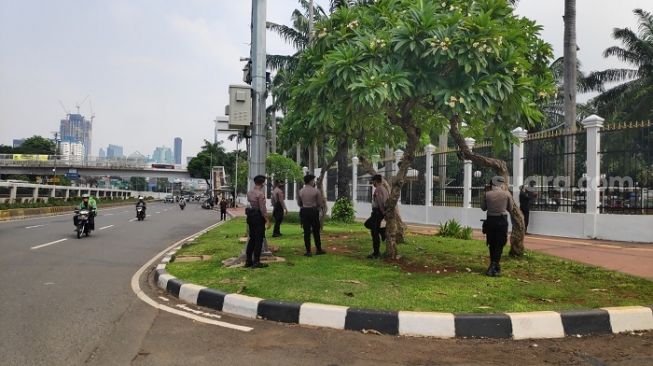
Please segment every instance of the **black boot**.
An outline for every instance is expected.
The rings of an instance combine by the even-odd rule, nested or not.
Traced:
[[[497,262],[493,263],[495,264],[494,268],[495,272],[495,276],[500,276],[501,274],[501,267],[499,263],[500,262]]]
[[[486,276],[494,277],[497,276],[496,267],[496,263],[494,262],[492,262],[489,266],[485,274],[486,274]]]

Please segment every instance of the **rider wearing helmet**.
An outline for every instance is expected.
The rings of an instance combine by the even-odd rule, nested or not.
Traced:
[[[138,199],[137,204],[136,202],[136,207],[141,206],[142,206],[144,212],[145,210],[146,212],[146,203],[143,196],[139,196]]]
[[[97,205],[95,200],[91,198],[89,194],[82,194],[82,201],[77,208],[79,210],[85,209],[89,210],[89,226],[91,230],[95,230],[94,222],[94,218],[97,213]],[[74,223],[77,225],[77,222]]]

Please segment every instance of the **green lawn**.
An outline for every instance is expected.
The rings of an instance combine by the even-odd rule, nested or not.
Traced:
[[[401,257],[398,261],[369,260],[364,257],[371,252],[371,239],[360,223],[348,225],[328,223],[322,235],[326,256],[303,257],[304,248],[300,227],[295,223],[282,225],[283,238],[269,238],[269,244],[280,247],[276,255],[286,258],[286,262],[271,264],[267,269],[223,268],[220,260],[238,255],[245,246],[237,240],[245,231],[244,219],[235,219],[203,235],[193,244],[182,249],[178,254],[210,254],[214,256],[209,262],[172,263],[166,268],[171,274],[183,280],[217,289],[270,299],[303,302],[313,302],[374,309],[457,312],[489,312],[555,310],[653,304],[653,282],[533,252],[518,260],[505,257],[502,263],[503,278],[490,278],[483,275],[487,265],[487,250],[483,241],[468,241],[413,234],[407,235],[407,243],[399,246]]]

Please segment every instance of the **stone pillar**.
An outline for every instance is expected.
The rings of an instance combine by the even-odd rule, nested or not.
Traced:
[[[33,202],[36,202],[39,196],[39,187],[40,186],[36,185],[33,190],[32,198]]]
[[[599,214],[598,208],[600,197],[599,184],[600,186],[600,159],[599,155],[600,147],[600,136],[599,132],[604,123],[604,119],[596,115],[592,115],[581,122],[586,130],[587,146],[587,182],[586,205],[586,214]]]
[[[425,181],[425,205],[430,208],[433,204],[433,154],[435,151],[435,145],[430,144],[425,147],[425,175],[424,173]]]
[[[9,199],[9,203],[12,204],[16,202],[17,192],[17,185],[11,185]]]
[[[379,168],[379,163],[381,158],[379,154],[374,154],[376,155],[372,155],[372,164],[375,171],[378,172]]]
[[[513,151],[512,160],[512,172],[513,177],[512,181],[513,191],[513,197],[516,203],[519,205],[519,194],[520,192],[519,187],[524,184],[524,146],[523,141],[526,139],[528,131],[520,127],[518,127],[511,132],[517,138],[518,142],[514,143],[512,147]]]
[[[358,165],[359,159],[355,156],[353,157],[352,158],[352,201],[355,206],[357,199],[358,177]]]
[[[472,185],[472,162],[469,160],[464,160],[464,174],[463,189],[463,208],[471,208],[471,193]],[[474,147],[475,143],[475,139],[471,138],[465,138],[465,142],[467,146],[470,150]]]
[[[448,129],[439,135],[438,144],[438,171],[440,194],[440,202],[446,202],[447,172],[447,156],[445,153],[448,149]]]
[[[65,189],[65,194],[64,199],[67,200],[70,198],[70,189]]]

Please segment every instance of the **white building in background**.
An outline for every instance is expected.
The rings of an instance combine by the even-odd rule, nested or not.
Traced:
[[[79,142],[70,142],[64,141],[60,143],[60,153],[63,160],[82,161],[84,158],[85,148],[83,144]]]

